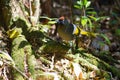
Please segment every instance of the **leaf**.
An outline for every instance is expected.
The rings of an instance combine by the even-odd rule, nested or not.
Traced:
[[[49,21],[48,24],[55,24],[57,22],[55,21]]]
[[[97,18],[93,16],[90,16],[88,17],[95,21],[97,21]]]
[[[104,34],[100,34],[105,40],[109,45],[111,43],[108,37]]]
[[[92,1],[87,1],[86,5],[85,6],[86,8],[90,6],[91,2]]]
[[[93,25],[90,19],[88,17],[89,26],[92,30],[93,26]]]
[[[82,7],[78,5],[74,5],[74,7],[78,9],[82,9]]]
[[[86,5],[88,1],[86,0],[82,0],[83,5],[86,6]]]
[[[77,3],[80,7],[82,5],[82,1],[80,0],[81,1],[77,1]]]
[[[50,24],[55,24],[56,22],[57,19],[58,21],[58,18],[51,18],[43,16],[40,16],[39,22],[40,21],[43,25]]]
[[[10,39],[12,39],[16,38],[19,34],[19,33],[15,28],[11,30],[6,31],[8,32],[7,33]]]
[[[81,19],[81,23],[83,27],[87,24],[88,20],[86,17],[82,17]]]
[[[85,9],[91,11],[95,9],[90,7],[89,7]]]
[[[80,30],[80,34],[83,35],[90,37],[95,37],[99,34],[97,33],[91,32],[83,30],[84,29],[79,28]]]
[[[84,30],[81,30],[80,34],[83,35],[89,36],[88,32]]]
[[[75,5],[73,6],[78,9],[82,9],[82,7],[83,5],[81,0],[76,2],[78,3]]]
[[[87,11],[86,13],[90,15],[91,13],[91,15],[95,15],[98,14],[94,11]]]
[[[72,63],[73,69],[73,71],[76,77],[76,80],[80,80],[83,79],[83,73],[81,68],[79,64],[77,63]]]
[[[40,19],[44,19],[51,20],[53,19],[45,16],[40,16]]]
[[[98,36],[98,33],[90,32],[90,34],[89,32],[90,36],[94,37]]]

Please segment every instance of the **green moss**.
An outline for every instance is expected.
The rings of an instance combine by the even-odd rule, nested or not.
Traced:
[[[13,40],[12,45],[12,55],[11,53],[13,60],[14,60],[17,67],[19,69],[23,72],[24,72],[24,68],[25,62],[24,64],[25,60],[26,57],[28,64],[28,68],[32,78],[36,78],[35,77],[34,73],[35,75],[35,70],[36,60],[33,54],[31,53],[33,53],[31,47],[31,46],[27,41],[24,36],[19,36]],[[14,74],[13,72],[15,80],[22,80],[21,77],[22,77],[18,72],[14,71]]]

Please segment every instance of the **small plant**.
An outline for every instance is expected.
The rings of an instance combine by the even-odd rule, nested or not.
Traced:
[[[78,1],[77,2],[77,3],[74,7],[80,10],[81,13],[80,18],[80,24],[81,24],[83,29],[88,31],[92,31],[92,30],[94,27],[93,23],[91,23],[97,21],[97,18],[95,17],[96,13],[97,12],[93,11],[93,8],[90,8],[91,2],[92,1],[84,0],[80,0]]]
[[[96,33],[100,26],[100,23],[98,23],[102,20],[108,18],[106,16],[104,17],[105,16],[99,17],[98,16],[94,9],[92,8],[91,8],[90,4],[91,6],[91,1],[87,0],[78,0],[76,4],[75,3],[74,7],[80,10],[81,14],[80,15],[80,19],[79,23],[80,27],[79,27],[81,30],[81,35],[83,35],[87,36],[89,40],[88,44],[89,46],[89,42],[90,43],[92,38],[90,37],[95,37],[99,35],[100,36],[104,38],[106,42],[110,44],[110,42],[106,35],[100,33]]]

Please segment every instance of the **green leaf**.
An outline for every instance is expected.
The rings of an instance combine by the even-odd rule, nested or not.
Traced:
[[[86,0],[82,0],[84,6],[86,6],[86,5],[88,1]]]
[[[87,14],[95,15],[98,14],[94,11],[87,11]]]
[[[88,1],[85,6],[86,8],[90,6],[91,5],[91,1]]]
[[[55,21],[49,21],[48,24],[55,24],[57,22]]]
[[[102,16],[104,17],[99,17],[95,20],[98,21],[103,20],[109,17],[107,16]]]
[[[74,5],[74,7],[78,9],[82,9],[82,7],[78,5]]]
[[[112,44],[111,43],[108,37],[104,34],[100,34],[105,40],[108,44]]]
[[[90,29],[91,28],[93,27],[92,23],[90,19],[88,19]]]
[[[82,3],[81,1],[77,1],[77,3],[79,6],[83,4]]]
[[[82,26],[85,26],[87,24],[88,20],[86,17],[83,17],[82,16],[81,21]]]
[[[42,19],[53,20],[51,18],[44,16],[40,16],[40,19]]]
[[[95,21],[97,21],[97,18],[93,16],[90,16],[88,17]]]
[[[40,19],[46,19],[50,21],[55,20],[57,20],[57,18],[51,18],[44,16],[40,16]]]

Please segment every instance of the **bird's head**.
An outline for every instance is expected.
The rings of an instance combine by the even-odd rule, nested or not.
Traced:
[[[62,21],[66,19],[64,18],[66,17],[62,16],[58,19]]]
[[[62,16],[57,20],[57,24],[60,25],[64,25],[64,26],[68,24],[69,24],[68,20],[64,18],[66,17]]]

